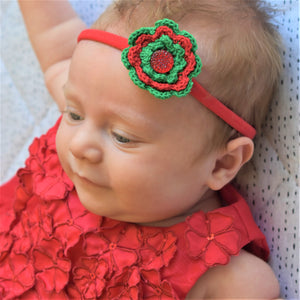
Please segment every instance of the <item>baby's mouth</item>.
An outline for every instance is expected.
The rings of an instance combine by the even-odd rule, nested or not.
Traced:
[[[107,185],[96,181],[92,179],[91,178],[84,175],[80,175],[78,172],[74,172],[75,178],[76,179],[80,181],[82,185],[90,186],[106,188],[108,187]]]

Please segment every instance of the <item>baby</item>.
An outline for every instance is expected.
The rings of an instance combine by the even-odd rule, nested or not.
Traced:
[[[253,138],[263,120],[277,83],[281,65],[279,36],[268,21],[268,17],[258,1],[237,0],[163,1],[118,0],[110,6],[88,31],[68,3],[63,1],[20,1],[20,5],[32,44],[44,72],[47,87],[63,113],[62,117],[48,133],[32,143],[25,168],[19,170],[16,177],[1,188],[1,238],[3,247],[0,258],[0,290],[4,298],[45,299],[91,298],[108,299],[169,299],[246,298],[274,299],[279,296],[278,283],[270,267],[263,261],[268,259],[268,249],[263,235],[256,226],[245,201],[229,183],[253,154]]]

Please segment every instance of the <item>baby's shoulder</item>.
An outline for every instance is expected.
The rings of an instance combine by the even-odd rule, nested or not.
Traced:
[[[272,270],[268,264],[259,258],[243,250],[238,256],[233,256],[228,264],[224,266],[217,266],[208,270],[196,283],[188,295],[187,299],[207,299],[211,298],[228,299],[235,299],[239,298],[248,299],[274,299],[279,297],[279,284]]]

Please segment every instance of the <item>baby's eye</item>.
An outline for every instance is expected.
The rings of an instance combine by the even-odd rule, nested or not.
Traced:
[[[69,108],[68,107],[62,112],[67,115],[68,120],[73,122],[82,121],[84,119],[81,115],[73,111]]]
[[[68,112],[68,114],[71,120],[75,121],[79,121],[84,120],[82,119],[84,118],[79,115],[73,112]]]
[[[113,135],[117,142],[122,144],[126,144],[131,142],[131,140],[115,132],[113,132]]]

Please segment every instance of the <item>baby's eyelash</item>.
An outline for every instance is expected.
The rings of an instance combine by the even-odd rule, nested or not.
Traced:
[[[113,132],[113,136],[114,136],[118,143],[125,144],[130,143],[131,141],[131,140],[115,132]]]
[[[61,112],[64,114],[67,114],[68,115],[68,119],[69,118],[73,121],[80,121],[84,119],[84,118],[77,113],[71,111],[67,109]]]
[[[73,119],[72,120],[76,121],[83,120],[83,118],[79,115],[75,113],[71,112],[69,112],[69,116]]]

